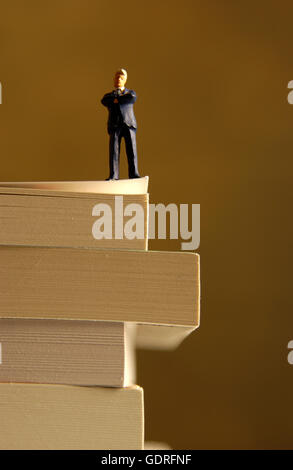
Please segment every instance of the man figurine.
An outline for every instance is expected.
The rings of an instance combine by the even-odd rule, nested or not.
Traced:
[[[112,92],[105,94],[101,101],[103,105],[107,107],[109,112],[108,125],[108,132],[110,136],[109,149],[109,157],[110,175],[108,180],[119,180],[119,174],[120,147],[122,137],[124,137],[128,162],[128,168],[129,178],[140,178],[138,170],[136,142],[136,131],[137,125],[133,109],[133,105],[136,100],[136,93],[132,90],[125,88],[125,84],[127,79],[127,73],[125,69],[120,69],[115,73],[114,80],[114,85],[115,89]]]

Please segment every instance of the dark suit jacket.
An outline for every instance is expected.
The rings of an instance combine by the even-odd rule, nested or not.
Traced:
[[[137,125],[133,109],[133,105],[136,100],[136,93],[132,90],[125,88],[123,94],[117,96],[115,91],[105,94],[101,101],[102,104],[107,107],[109,112],[108,125],[108,130],[109,134],[113,133],[119,126],[125,124],[129,127],[136,129]],[[114,103],[114,98],[118,98],[118,103]]]

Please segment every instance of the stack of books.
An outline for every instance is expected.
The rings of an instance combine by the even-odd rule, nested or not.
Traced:
[[[168,349],[176,347],[184,338],[199,325],[199,256],[193,253],[181,252],[148,252],[148,177],[132,180],[95,182],[0,183],[0,423],[0,449],[144,449],[144,412],[143,389],[135,384],[135,351],[136,347]],[[129,236],[133,210],[139,206],[136,223],[142,225],[143,229],[137,238]]]

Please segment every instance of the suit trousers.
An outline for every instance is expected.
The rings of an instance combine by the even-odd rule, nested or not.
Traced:
[[[138,168],[137,156],[136,137],[136,129],[129,127],[125,124],[118,127],[110,134],[109,152],[110,179],[119,179],[119,173],[120,151],[121,141],[123,136],[125,142],[126,151],[128,162],[128,170],[129,178],[139,177]]]

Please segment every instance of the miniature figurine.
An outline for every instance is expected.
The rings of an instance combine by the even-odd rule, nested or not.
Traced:
[[[121,139],[124,137],[128,162],[128,168],[129,178],[140,178],[138,170],[136,140],[136,131],[137,125],[133,109],[133,105],[136,100],[136,93],[132,90],[125,88],[125,84],[127,79],[127,73],[125,69],[120,69],[115,73],[114,80],[114,85],[115,89],[111,92],[104,95],[101,103],[108,108],[109,114],[107,127],[110,138],[109,147],[109,157],[110,175],[108,180],[119,180],[119,167]]]

